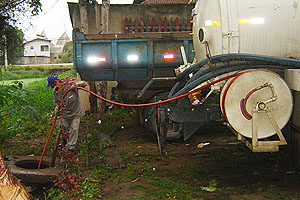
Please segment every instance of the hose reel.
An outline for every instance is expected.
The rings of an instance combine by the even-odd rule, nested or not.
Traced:
[[[274,151],[278,151],[279,145],[287,144],[280,130],[285,126],[290,119],[293,107],[291,92],[282,78],[277,74],[271,71],[265,70],[249,70],[227,81],[222,90],[220,96],[220,104],[223,115],[232,128],[238,133],[238,138],[246,143],[247,146],[253,151],[257,152]],[[276,134],[278,135],[279,141],[260,141],[258,140],[268,138]],[[251,142],[245,142],[249,140],[250,138]]]

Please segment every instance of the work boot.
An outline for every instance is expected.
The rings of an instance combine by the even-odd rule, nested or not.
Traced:
[[[59,144],[59,147],[63,147],[66,146],[67,142],[65,138],[62,138],[62,143]]]
[[[72,156],[76,156],[77,155],[77,151],[74,149],[68,149],[69,152],[71,152]]]

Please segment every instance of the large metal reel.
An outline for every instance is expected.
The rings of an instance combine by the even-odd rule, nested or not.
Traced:
[[[249,70],[249,71],[231,79],[226,82],[220,94],[220,104],[222,112],[225,118],[236,131],[245,137],[252,138],[252,119],[245,114],[249,113],[252,118],[253,114],[253,110],[257,107],[258,102],[266,102],[271,99],[275,95],[277,99],[266,104],[271,111],[273,117],[280,129],[282,129],[287,123],[291,116],[293,107],[292,96],[290,91],[287,85],[279,75],[269,70]],[[259,114],[258,125],[258,139],[270,137],[276,133],[266,113]],[[273,93],[271,87],[265,87],[255,91],[253,91],[257,88],[269,82],[273,88]],[[246,98],[247,98],[246,104],[244,104],[244,110],[241,101]]]

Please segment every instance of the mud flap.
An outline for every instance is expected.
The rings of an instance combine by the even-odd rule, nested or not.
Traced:
[[[156,109],[155,126],[157,140],[159,151],[162,156],[167,156],[166,143],[166,139],[168,127],[168,119],[169,121],[168,115],[165,108],[161,108],[161,105],[155,106]]]

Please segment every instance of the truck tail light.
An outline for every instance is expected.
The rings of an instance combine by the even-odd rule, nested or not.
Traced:
[[[127,60],[133,62],[134,61],[138,61],[138,55],[128,55],[127,58]]]
[[[106,58],[104,57],[88,57],[88,59],[87,59],[89,63],[94,64],[92,63],[102,62],[106,62]]]
[[[175,57],[175,55],[173,54],[165,54],[164,57],[164,59],[174,59]]]

